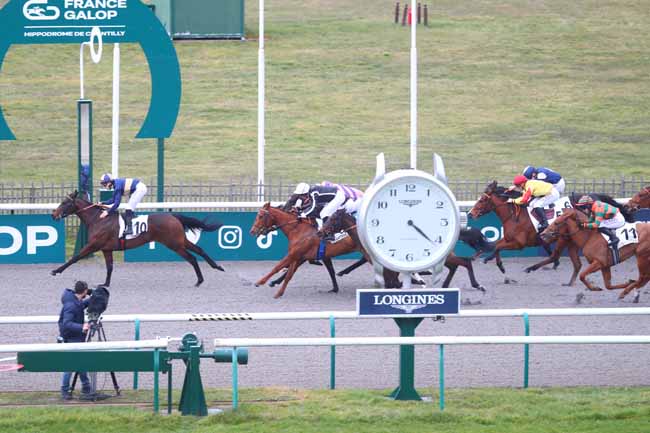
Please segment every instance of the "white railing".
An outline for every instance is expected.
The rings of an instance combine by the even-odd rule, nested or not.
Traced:
[[[232,395],[234,409],[238,408],[238,378],[236,356],[237,348],[262,347],[331,346],[405,345],[439,345],[439,406],[441,411],[445,409],[444,358],[444,345],[517,344],[522,344],[526,347],[531,344],[650,344],[650,335],[588,335],[586,336],[447,336],[425,337],[355,337],[311,338],[220,338],[214,339],[215,349],[222,347],[233,348],[232,375],[233,390]],[[400,387],[412,388],[413,383],[402,383],[402,375],[412,377],[413,371],[409,373],[401,370],[414,367],[400,365]],[[525,368],[525,387],[527,387],[528,361],[526,353]]]
[[[266,202],[253,201],[241,202],[156,202],[152,203],[150,202],[138,204],[138,209],[221,209],[246,208],[261,208]],[[0,211],[10,211],[29,210],[36,211],[40,210],[47,211],[52,211],[58,207],[60,203],[32,203],[28,204],[14,203],[0,203]],[[466,209],[472,208],[477,201],[457,201],[459,208]],[[617,198],[615,200],[624,205],[630,198]],[[284,204],[282,201],[275,201],[270,204],[275,207]],[[126,205],[122,204],[119,208],[124,209]]]
[[[595,336],[447,336],[425,337],[345,337],[323,338],[218,338],[214,340],[215,348],[224,347],[238,348],[249,347],[292,346],[346,346],[369,345],[453,345],[476,344],[645,344],[650,343],[650,335],[597,335]]]
[[[173,322],[196,321],[240,321],[263,320],[295,320],[318,319],[376,319],[376,317],[358,316],[357,311],[314,311],[312,312],[270,312],[248,313],[187,313],[165,314],[128,314],[106,315],[102,316],[102,322]],[[449,318],[460,317],[504,317],[579,316],[650,315],[650,307],[621,307],[617,308],[585,308],[509,309],[491,309],[461,310],[458,315],[445,316]],[[0,316],[0,324],[52,324],[58,322],[58,316],[50,315],[42,315],[40,316]]]
[[[62,344],[55,343],[35,344],[0,344],[0,353],[37,352],[43,351],[54,352],[60,352],[76,350],[117,350],[132,349],[155,348],[167,348],[168,344],[173,340],[179,340],[181,339],[159,338],[160,339],[129,341],[93,342],[70,343]]]

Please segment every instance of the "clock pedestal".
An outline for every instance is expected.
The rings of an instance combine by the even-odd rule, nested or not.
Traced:
[[[399,386],[389,396],[396,400],[421,400],[420,396],[417,392],[414,386],[414,377],[415,373],[414,369],[415,353],[414,345],[400,345],[400,373]],[[424,318],[394,318],[395,321],[399,327],[400,331],[400,337],[414,337],[416,328]]]

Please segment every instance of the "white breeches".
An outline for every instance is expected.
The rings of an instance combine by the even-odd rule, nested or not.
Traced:
[[[625,224],[625,220],[622,214],[619,212],[612,218],[603,220],[600,224],[600,227],[611,229],[616,229],[621,227]]]
[[[126,207],[131,211],[135,211],[138,204],[143,198],[147,191],[147,187],[143,182],[139,182],[134,192],[130,196],[128,203]]]
[[[559,193],[559,194],[563,194],[566,186],[564,178],[563,177],[560,181],[555,184],[553,184],[555,188]]]
[[[338,190],[334,197],[328,204],[324,206],[320,213],[320,218],[322,219],[326,218],[330,216],[337,210],[342,206],[346,198],[344,191]]]
[[[557,189],[553,188],[551,192],[547,196],[539,197],[534,199],[529,203],[532,208],[542,207],[542,208],[551,204],[552,204],[560,198],[560,194]]]

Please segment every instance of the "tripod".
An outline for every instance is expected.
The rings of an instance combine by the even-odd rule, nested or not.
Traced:
[[[87,333],[85,342],[90,342],[94,339],[99,342],[104,341],[108,341],[102,324],[101,319],[89,320],[89,329]],[[89,372],[89,376],[91,388],[90,395],[90,399],[94,401],[106,399],[110,396],[97,393],[97,372]],[[110,372],[114,390],[117,396],[119,396],[121,392],[116,377],[115,372]],[[79,373],[75,371],[71,386],[71,390],[74,390],[78,377]]]

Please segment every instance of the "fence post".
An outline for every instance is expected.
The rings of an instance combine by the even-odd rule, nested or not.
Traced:
[[[439,347],[439,406],[441,411],[443,411],[445,406],[444,395],[445,384],[444,383],[444,345],[441,344]]]
[[[528,388],[529,376],[529,344],[525,344],[524,347],[524,389]],[[523,315],[525,331],[525,336],[530,336],[529,318],[528,313],[524,313]]]
[[[400,6],[399,2],[396,2],[395,8],[394,19],[394,23],[397,24],[399,20],[399,16]]]
[[[134,340],[136,341],[140,340],[140,321],[139,319],[135,319],[135,336]],[[133,389],[136,390],[138,389],[138,372],[134,370],[133,377]]]
[[[330,389],[335,390],[335,376],[336,356],[335,358],[336,352],[336,346],[332,345],[330,349]],[[335,331],[335,318],[331,315],[329,319],[330,327],[330,337],[334,339],[336,334]]]

